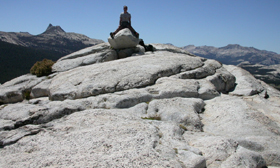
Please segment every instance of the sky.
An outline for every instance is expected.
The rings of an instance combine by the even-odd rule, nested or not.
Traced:
[[[280,54],[280,0],[171,0],[143,0],[139,1],[129,0],[0,0],[0,31],[9,32],[29,32],[30,34],[37,35],[43,33],[50,23],[54,26],[59,26],[67,32],[73,32],[83,34],[91,38],[100,39],[106,42],[110,32],[114,31],[118,28],[120,14],[123,10],[124,5],[128,5],[128,11],[132,16],[132,25],[139,34],[145,43],[170,43],[178,47],[188,46],[186,45],[223,47],[229,44],[239,44],[246,47],[254,47],[258,49],[272,51]]]

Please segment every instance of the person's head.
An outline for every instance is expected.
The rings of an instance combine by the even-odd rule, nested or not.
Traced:
[[[128,7],[126,6],[123,7],[124,12],[127,12]]]

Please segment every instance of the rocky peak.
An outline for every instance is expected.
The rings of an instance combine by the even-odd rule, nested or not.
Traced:
[[[43,34],[56,34],[67,33],[59,26],[54,26],[51,24],[50,23],[46,30]]]
[[[245,48],[243,47],[238,44],[228,44],[227,46],[219,48],[222,49],[241,49]]]

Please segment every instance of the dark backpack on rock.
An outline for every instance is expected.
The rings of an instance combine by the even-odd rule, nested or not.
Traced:
[[[153,52],[154,51],[154,47],[151,45],[145,45],[143,39],[141,39],[139,43],[139,45],[143,46],[144,47],[146,52],[148,51],[152,51]]]

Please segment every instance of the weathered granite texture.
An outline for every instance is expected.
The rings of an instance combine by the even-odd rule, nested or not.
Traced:
[[[61,58],[53,67],[53,72],[50,76],[38,78],[29,74],[19,77],[0,86],[0,167],[174,167],[201,168],[256,167],[260,168],[280,166],[280,92],[253,77],[246,71],[235,66],[223,65],[217,61],[203,58],[190,54],[186,51],[169,45],[152,44],[157,50],[153,52],[145,52],[138,45],[121,60],[118,51],[110,48],[108,44],[104,43],[87,48]]]
[[[115,49],[122,49],[136,47],[139,43],[140,42],[139,38],[136,38],[128,28],[127,28],[120,30],[114,37],[114,39],[113,40],[110,36],[108,39],[108,41],[111,47]]]

